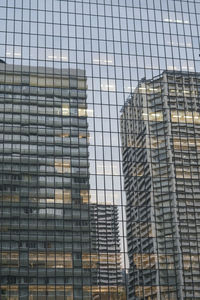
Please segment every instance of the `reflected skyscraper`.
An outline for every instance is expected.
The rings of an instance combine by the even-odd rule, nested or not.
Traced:
[[[1,285],[1,295],[6,299],[77,299],[90,299],[102,297],[106,299],[116,299],[121,287],[121,276],[118,219],[118,210],[116,206],[90,204],[89,190],[88,133],[87,129],[86,78],[83,70],[73,69],[65,69],[61,70],[48,68],[22,67],[0,63],[0,74],[1,144]]]
[[[200,282],[199,245],[200,230],[199,223],[199,215],[200,209],[199,202],[200,192],[199,185],[200,113],[200,74],[196,73],[165,71],[161,75],[149,80],[143,79],[128,100],[123,109],[121,117],[121,131],[123,155],[123,164],[127,202],[127,223],[128,249],[130,265],[129,299],[200,299],[199,280]]]
[[[93,249],[98,255],[100,259],[98,263],[98,267],[95,271],[95,280],[97,285],[104,286],[109,289],[109,285],[113,287],[113,292],[115,293],[115,297],[117,297],[117,291],[121,290],[122,281],[121,266],[120,244],[119,235],[119,226],[118,207],[115,205],[90,204],[91,221],[93,241]]]
[[[0,67],[1,149],[1,287],[1,298],[10,299],[47,299],[79,299],[82,295],[82,285],[90,285],[91,277],[89,270],[82,268],[82,260],[85,253],[90,253],[90,237],[89,210],[88,206],[89,198],[88,151],[86,105],[86,79],[84,71],[78,70],[64,70],[45,68],[32,68],[0,63]]]

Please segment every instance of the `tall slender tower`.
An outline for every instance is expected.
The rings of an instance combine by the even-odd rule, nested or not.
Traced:
[[[91,217],[91,221],[93,241],[93,249],[94,253],[96,252],[99,257],[98,261],[98,265],[95,270],[95,274],[94,279],[96,280],[96,284],[98,285],[107,287],[109,292],[109,285],[113,287],[113,293],[117,299],[117,292],[120,290],[122,283],[120,245],[119,234],[119,224],[118,207],[115,205],[92,204],[94,205],[90,205]]]
[[[166,71],[151,80],[142,80],[123,108],[121,118],[121,131],[123,155],[123,165],[127,203],[126,209],[127,213],[127,223],[128,249],[130,265],[129,299],[200,299],[199,283],[200,279],[200,265],[199,255],[200,211],[199,200],[200,194],[199,183],[200,173],[199,169],[200,129],[200,75],[196,73]]]

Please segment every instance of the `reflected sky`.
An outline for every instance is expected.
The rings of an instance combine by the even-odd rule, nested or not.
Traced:
[[[14,60],[18,64],[21,58],[24,63],[34,65],[45,65],[51,67],[77,67],[86,68],[88,78],[92,77],[101,78],[101,80],[88,81],[89,89],[104,90],[129,93],[139,79],[143,77],[151,78],[164,69],[199,71],[199,37],[198,26],[200,21],[194,13],[200,11],[200,3],[170,0],[166,1],[157,0],[151,1],[121,1],[115,5],[116,1],[106,1],[106,5],[101,1],[39,1],[39,3],[31,1],[12,0],[8,2],[10,7],[8,11],[2,4],[0,12],[1,44],[0,56],[9,62]]]

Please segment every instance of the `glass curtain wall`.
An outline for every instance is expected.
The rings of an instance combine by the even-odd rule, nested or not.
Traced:
[[[184,300],[200,299],[200,191],[199,187],[200,169],[200,49],[200,0],[1,0],[0,5],[0,299],[97,300]]]

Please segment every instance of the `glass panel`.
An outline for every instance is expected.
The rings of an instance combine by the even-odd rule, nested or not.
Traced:
[[[200,190],[199,186],[200,172],[200,65],[199,52],[200,0],[29,0],[0,1],[0,264],[0,299],[79,300],[200,300],[200,242]]]

